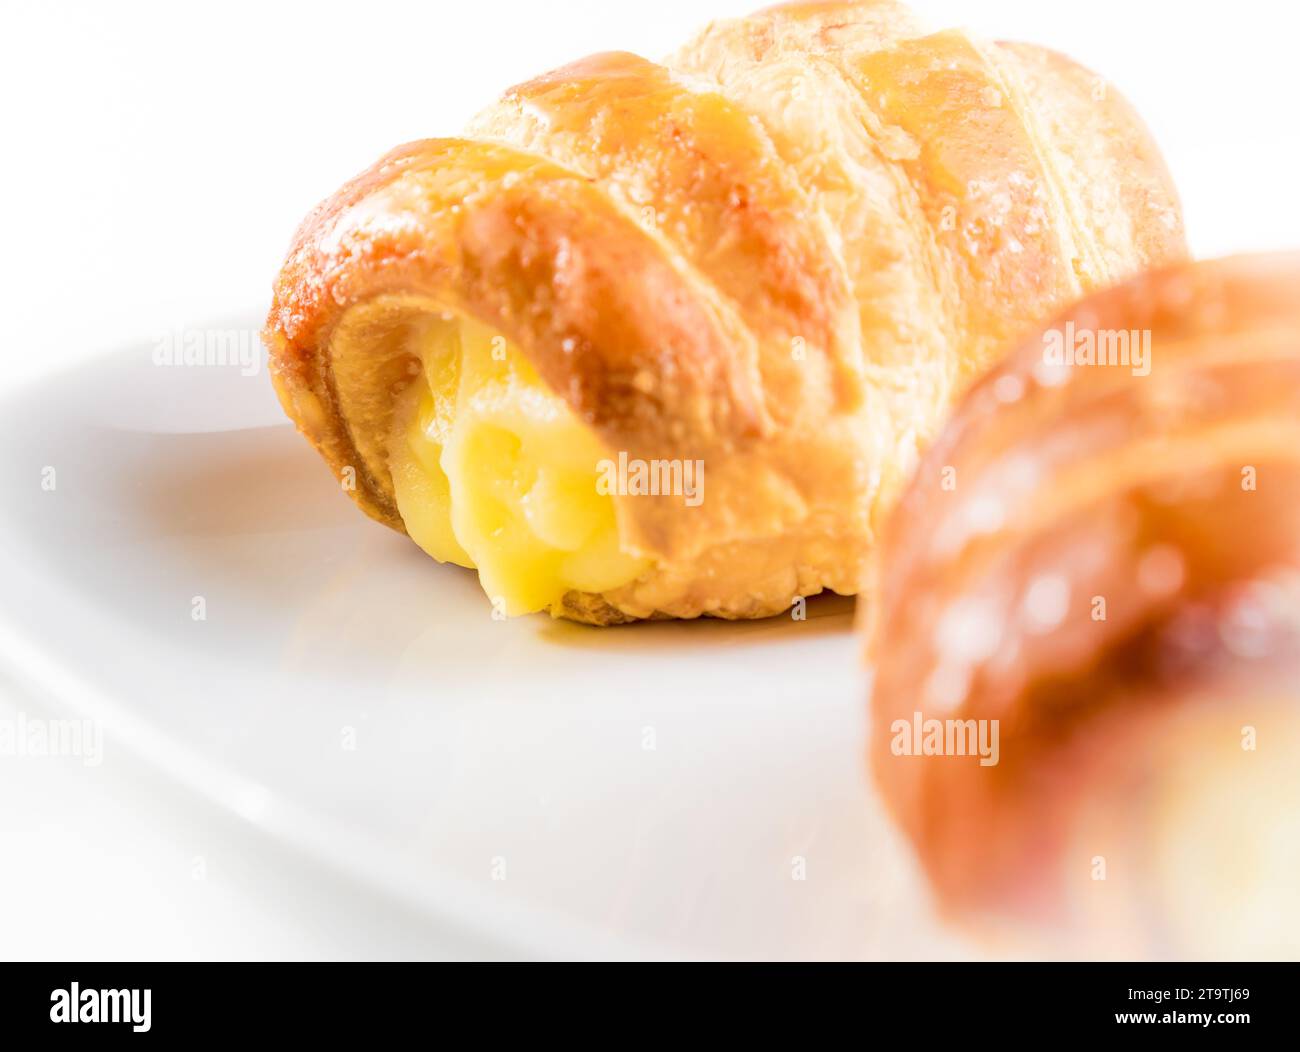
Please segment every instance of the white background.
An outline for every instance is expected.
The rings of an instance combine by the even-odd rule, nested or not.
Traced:
[[[83,4],[6,4],[0,25],[4,237],[0,274],[7,323],[0,347],[0,393],[37,375],[132,339],[262,306],[283,251],[298,220],[312,205],[397,142],[455,133],[467,117],[510,84],[594,50],[627,49],[655,58],[682,41],[706,17],[746,13],[755,0],[453,4],[368,1],[363,3]],[[456,952],[354,889],[315,878],[300,861],[264,845],[245,851],[240,830],[172,795],[149,772],[119,769],[110,777],[66,761],[0,758],[0,957],[389,955]],[[1180,187],[1193,249],[1199,255],[1300,247],[1298,102],[1297,17],[1290,3],[1243,0],[1233,4],[1095,0],[1087,5],[1024,0],[915,0],[935,28],[961,24],[985,36],[1028,40],[1059,48],[1111,79],[1148,120]],[[201,882],[180,880],[202,842],[241,862]],[[24,702],[0,686],[0,718],[11,718]]]

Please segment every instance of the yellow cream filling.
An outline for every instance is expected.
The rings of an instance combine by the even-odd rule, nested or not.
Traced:
[[[389,453],[397,504],[410,536],[435,559],[477,569],[484,591],[510,616],[554,608],[568,590],[602,593],[633,580],[649,562],[621,551],[612,497],[598,492],[599,462],[608,456],[596,438],[544,384],[524,357],[490,329],[464,318],[433,319],[416,336],[424,380],[413,383],[397,413]]]

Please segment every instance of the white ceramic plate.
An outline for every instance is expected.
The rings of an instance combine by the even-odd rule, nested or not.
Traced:
[[[864,683],[851,630],[852,602],[834,597],[810,602],[807,621],[650,623],[600,631],[539,616],[497,622],[471,573],[434,563],[406,539],[362,517],[279,411],[262,361],[250,377],[237,366],[163,366],[143,344],[42,382],[0,405],[3,500],[0,522],[0,654],[19,676],[84,717],[104,721],[108,743],[162,769],[181,787],[235,811],[264,835],[298,848],[434,922],[481,939],[485,952],[561,956],[929,957],[957,952],[933,923],[908,855],[885,819],[865,769]],[[211,329],[256,332],[251,317]]]

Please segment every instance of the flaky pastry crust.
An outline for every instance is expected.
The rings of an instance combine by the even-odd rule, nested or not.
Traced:
[[[1063,57],[1033,46],[981,43],[960,32],[927,33],[899,3],[792,3],[710,26],[662,65],[626,53],[599,54],[511,89],[460,137],[400,146],[316,209],[298,231],[278,280],[265,334],[282,405],[340,478],[356,476],[352,496],[369,515],[401,531],[385,447],[395,402],[420,369],[403,336],[431,309],[469,317],[503,334],[609,450],[642,459],[703,460],[707,498],[696,508],[671,495],[616,498],[621,546],[654,563],[639,579],[603,595],[569,594],[558,614],[601,624],[657,616],[765,617],[823,589],[855,593],[879,515],[955,396],[1019,333],[1082,293],[1186,254],[1177,199],[1163,164],[1140,121],[1107,85]],[[383,308],[349,324],[350,309],[383,300]]]

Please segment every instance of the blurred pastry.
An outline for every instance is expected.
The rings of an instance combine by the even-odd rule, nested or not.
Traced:
[[[1300,955],[1300,385],[1300,256],[1266,256],[1184,265],[1145,275],[1076,304],[973,388],[918,469],[887,527],[860,610],[873,677],[871,750],[876,779],[918,853],[944,911],[976,931],[1053,953],[1215,957]]]

